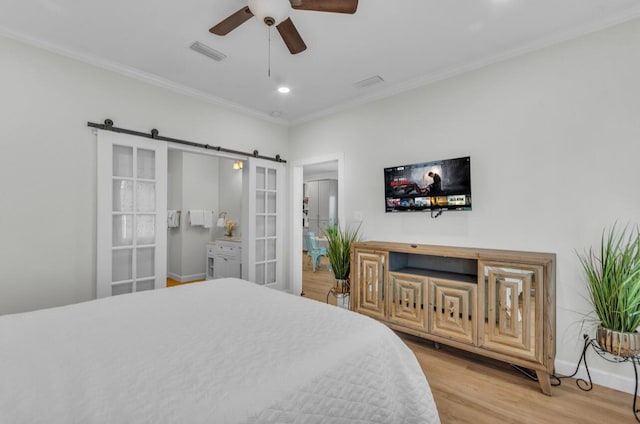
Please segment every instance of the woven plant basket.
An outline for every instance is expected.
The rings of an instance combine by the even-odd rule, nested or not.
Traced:
[[[627,358],[640,356],[640,333],[636,332],[632,333],[626,333],[610,330],[603,327],[598,327],[597,334],[597,342],[602,349],[614,355]]]

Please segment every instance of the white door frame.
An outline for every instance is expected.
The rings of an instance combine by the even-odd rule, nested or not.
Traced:
[[[335,153],[322,156],[299,160],[291,162],[290,167],[291,176],[290,179],[290,188],[291,198],[290,209],[291,213],[290,246],[290,275],[289,279],[291,291],[294,295],[298,295],[302,293],[302,277],[303,273],[301,255],[303,250],[302,241],[302,233],[303,235],[302,222],[303,218],[302,214],[303,192],[303,170],[304,166],[334,161],[338,161],[338,223],[344,225],[346,221],[345,211],[344,180],[344,153]]]

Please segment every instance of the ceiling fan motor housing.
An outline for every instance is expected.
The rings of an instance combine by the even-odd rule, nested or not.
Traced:
[[[254,15],[268,26],[277,25],[289,17],[291,9],[291,5],[289,0],[248,0],[248,7]]]

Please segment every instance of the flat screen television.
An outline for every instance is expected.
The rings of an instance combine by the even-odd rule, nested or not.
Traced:
[[[386,212],[408,212],[442,210],[471,210],[471,187],[470,156],[465,157],[384,168],[385,186],[385,204]]]

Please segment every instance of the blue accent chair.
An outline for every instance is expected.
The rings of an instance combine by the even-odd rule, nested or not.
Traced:
[[[318,247],[316,243],[315,235],[313,232],[309,232],[303,236],[304,238],[307,250],[307,257],[313,261],[313,270],[315,273],[316,267],[320,266],[322,256],[327,256],[327,249],[324,247]]]

